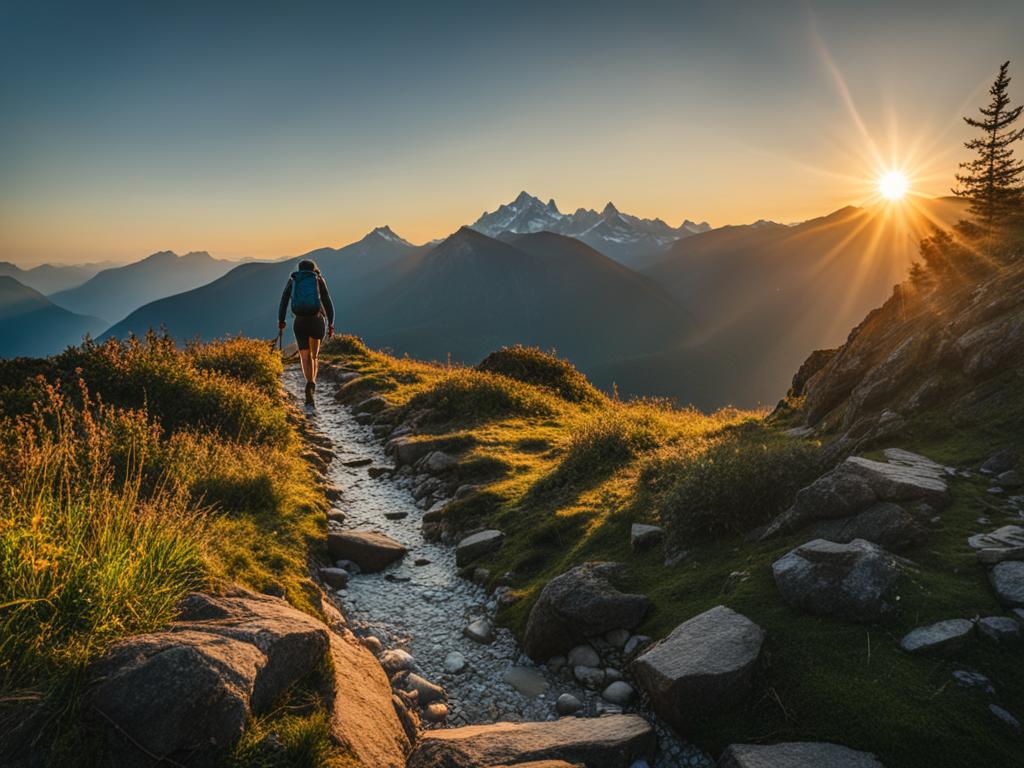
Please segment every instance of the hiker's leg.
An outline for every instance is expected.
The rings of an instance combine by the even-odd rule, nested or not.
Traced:
[[[313,381],[313,376],[311,362],[310,349],[300,349],[299,353],[301,368],[306,381]]]
[[[318,366],[318,354],[321,342],[321,338],[311,337],[309,340],[309,352],[311,376],[309,380],[314,382],[317,380]]]

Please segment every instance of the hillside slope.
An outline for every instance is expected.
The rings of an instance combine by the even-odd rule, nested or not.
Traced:
[[[136,309],[155,300],[203,285],[221,276],[235,266],[232,262],[215,259],[205,252],[193,252],[180,256],[171,251],[161,251],[128,265],[103,270],[75,288],[54,293],[51,297],[53,302],[73,312],[101,317],[112,325]]]
[[[79,286],[103,269],[113,266],[109,263],[93,263],[77,265],[59,265],[43,264],[26,270],[9,262],[0,262],[0,275],[12,277],[22,284],[47,295]]]
[[[98,318],[79,315],[55,305],[39,292],[23,285],[10,276],[0,276],[0,357],[7,358],[22,356],[43,356],[56,353],[68,346],[80,343],[84,335],[99,333],[103,327],[103,321]]]

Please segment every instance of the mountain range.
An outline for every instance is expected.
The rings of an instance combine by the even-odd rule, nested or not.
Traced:
[[[622,213],[610,201],[600,213],[592,209],[579,208],[571,215],[560,212],[553,198],[546,203],[524,191],[510,203],[501,205],[496,211],[483,213],[471,227],[487,236],[498,237],[508,234],[526,234],[544,231],[570,236],[582,241],[604,254],[629,266],[634,266],[646,257],[659,252],[677,240],[711,230],[707,222],[697,223],[687,220],[675,228],[658,218],[646,219]]]
[[[237,265],[233,262],[215,259],[205,252],[191,252],[179,257],[174,251],[160,251],[132,264],[102,270],[76,287],[54,293],[50,297],[53,302],[73,312],[102,318],[109,325],[123,318],[136,309],[155,300],[203,285],[221,276]]]
[[[80,344],[85,334],[96,334],[104,328],[104,322],[98,318],[79,315],[54,304],[44,295],[9,276],[1,275],[0,280],[0,357],[6,358],[22,356],[40,357],[55,354],[70,345]]]
[[[0,276],[12,277],[22,284],[46,295],[78,286],[103,269],[114,266],[114,262],[105,262],[65,265],[44,264],[25,269],[9,262],[0,262]]]

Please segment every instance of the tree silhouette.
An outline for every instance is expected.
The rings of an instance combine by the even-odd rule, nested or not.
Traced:
[[[979,108],[982,119],[964,117],[965,123],[981,130],[982,135],[964,143],[965,147],[976,153],[976,158],[960,164],[965,173],[955,175],[959,186],[952,192],[971,201],[970,211],[976,216],[976,227],[964,222],[963,235],[979,234],[989,239],[994,232],[1020,221],[1024,204],[1024,186],[1021,179],[1024,174],[1024,161],[1014,158],[1012,145],[1024,136],[1024,128],[1013,129],[1024,108],[1024,104],[1011,109],[1008,88],[1011,79],[1008,73],[1009,60],[1000,67],[998,76],[990,89],[991,100],[988,106]]]

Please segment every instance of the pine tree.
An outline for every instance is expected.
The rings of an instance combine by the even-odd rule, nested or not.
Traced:
[[[982,135],[965,143],[965,147],[977,153],[975,158],[959,165],[965,172],[956,176],[959,186],[952,192],[971,201],[970,211],[974,214],[983,236],[990,237],[996,231],[1011,224],[1021,215],[1024,204],[1024,161],[1014,158],[1012,145],[1024,137],[1024,128],[1016,129],[1012,127],[1024,109],[1024,104],[1011,109],[1008,88],[1011,79],[1008,73],[1009,61],[1000,67],[998,76],[989,91],[992,97],[988,106],[979,108],[982,119],[963,118],[968,125],[981,129]]]

